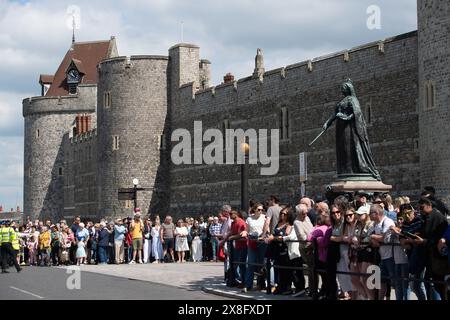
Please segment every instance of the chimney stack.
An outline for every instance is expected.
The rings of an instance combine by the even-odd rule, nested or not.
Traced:
[[[230,83],[234,81],[234,77],[231,73],[227,73],[224,77],[223,80],[224,78],[224,83]]]

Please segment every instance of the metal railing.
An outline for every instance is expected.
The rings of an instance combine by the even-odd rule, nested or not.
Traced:
[[[226,259],[228,259],[229,267],[232,271],[233,276],[234,278],[235,265],[239,265],[265,267],[266,271],[266,294],[272,294],[271,275],[270,271],[273,267],[274,270],[298,270],[307,271],[311,277],[311,280],[308,275],[308,283],[313,294],[313,299],[318,290],[318,275],[325,276],[329,272],[325,269],[320,269],[316,266],[318,258],[318,246],[316,241],[292,240],[288,240],[284,243],[294,242],[306,244],[310,243],[312,246],[312,252],[313,256],[312,263],[308,266],[298,267],[279,265],[273,264],[272,259],[265,257],[265,264],[234,261],[233,253],[234,253],[233,241],[227,241],[228,251],[228,255]],[[412,276],[404,277],[396,277],[384,276],[380,275],[381,279],[386,280],[390,280],[392,284],[398,281],[416,282],[420,282],[426,284],[434,285],[438,284],[446,286],[445,293],[445,297],[440,297],[444,300],[448,299],[449,282],[422,278],[417,278]],[[374,273],[364,273],[348,271],[337,271],[336,269],[335,274],[343,274],[351,276],[357,276],[367,278],[374,275]],[[381,243],[380,246],[388,246],[392,247],[397,246],[403,246],[399,243],[393,243],[387,244]],[[379,288],[374,288],[374,300],[379,300]],[[427,297],[432,296],[433,287],[429,286],[429,292],[427,292]],[[374,262],[378,250],[372,250]],[[370,242],[362,242],[360,246],[369,246]],[[264,240],[259,240],[256,242],[264,242]],[[228,277],[225,273],[225,280]]]

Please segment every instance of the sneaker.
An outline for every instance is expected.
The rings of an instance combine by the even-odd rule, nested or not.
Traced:
[[[138,261],[139,264],[143,264],[143,261],[141,260]]]
[[[24,268],[19,268],[18,270],[17,268],[17,273],[20,273],[23,269]]]
[[[137,263],[133,260],[128,263],[129,264],[135,264]]]
[[[246,292],[251,291],[247,288],[245,287],[240,291],[243,293],[248,293]]]

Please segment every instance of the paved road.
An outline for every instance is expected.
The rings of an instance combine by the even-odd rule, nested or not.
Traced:
[[[65,269],[60,268],[40,267],[25,267],[21,273],[16,273],[14,269],[10,269],[10,274],[0,274],[0,299],[6,300],[13,299],[30,299],[34,300],[47,299],[53,300],[68,299],[84,299],[89,300],[102,299],[113,300],[117,299],[158,300],[218,300],[225,299],[218,296],[207,294],[197,289],[191,290],[169,286],[159,283],[137,280],[90,272],[81,272],[81,285],[79,290],[76,289],[72,290],[67,289],[67,281],[70,276]]]

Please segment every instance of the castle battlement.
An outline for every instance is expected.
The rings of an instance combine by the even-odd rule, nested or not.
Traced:
[[[145,60],[169,60],[169,56],[157,55],[134,55],[130,56],[122,56],[105,59],[100,62],[97,67],[100,70],[102,66],[103,65],[111,63],[117,63],[121,62],[124,63],[124,67],[130,67],[130,65],[132,61]]]
[[[27,98],[22,100],[23,110],[23,117],[34,114],[57,113],[88,113],[95,112],[96,102],[96,98],[97,84],[79,84],[77,94],[65,96],[40,96]]]
[[[416,54],[411,54],[413,48],[417,51],[417,30],[397,36],[377,41],[334,53],[267,71],[260,78],[253,75],[242,78],[230,83],[226,83],[199,90],[192,81],[179,87],[180,103],[178,107],[181,112],[173,117],[183,117],[187,114],[191,115],[198,115],[213,111],[214,107],[218,109],[232,107],[237,100],[241,103],[253,103],[255,98],[262,99],[268,98],[281,89],[289,89],[300,93],[325,84],[336,87],[336,74],[343,74],[338,81],[344,80],[348,71],[353,69],[353,65],[361,65],[361,75],[352,75],[352,79],[356,81],[365,77],[364,72],[382,76],[385,68],[401,70],[403,64],[405,60],[418,58]]]

